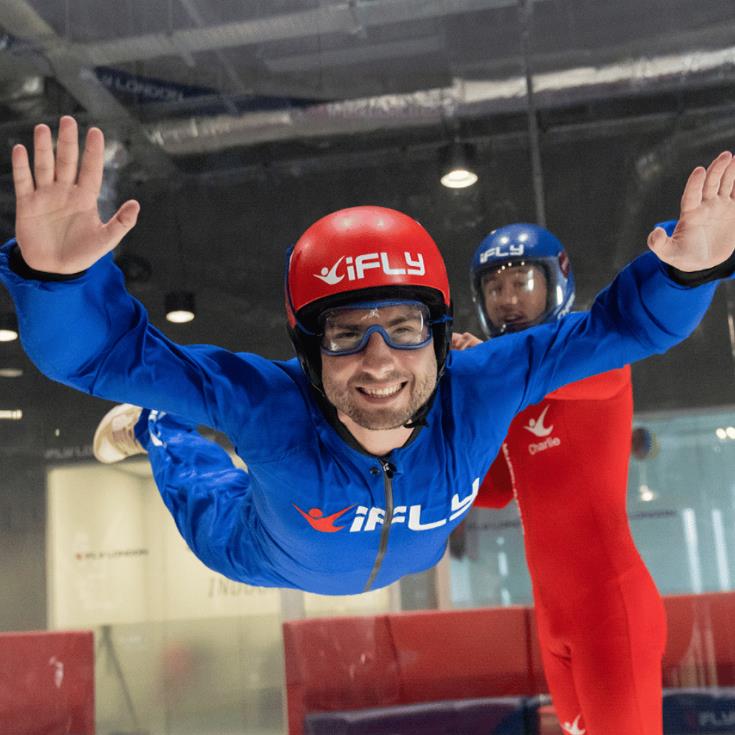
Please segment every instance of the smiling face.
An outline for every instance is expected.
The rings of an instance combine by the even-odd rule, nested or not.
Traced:
[[[354,353],[339,355],[322,352],[322,381],[326,397],[337,409],[361,427],[371,430],[384,430],[402,427],[431,396],[437,382],[437,362],[432,340],[416,349],[401,349],[390,347],[380,332],[374,331],[369,334],[364,348]],[[354,340],[354,330],[367,330],[372,326],[381,326],[392,339],[409,344],[406,335],[416,331],[418,325],[401,314],[407,307],[391,306],[378,309],[356,309],[347,311],[325,337],[330,344],[338,344],[340,340]],[[420,333],[412,340],[414,344],[423,343]]]
[[[495,328],[510,331],[518,331],[534,324],[544,313],[547,307],[547,285],[544,271],[537,265],[515,265],[487,273],[482,280],[482,291],[487,318]]]

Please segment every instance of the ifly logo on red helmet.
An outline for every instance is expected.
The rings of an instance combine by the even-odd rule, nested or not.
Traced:
[[[318,279],[329,285],[335,285],[347,278],[348,281],[358,281],[366,278],[366,272],[375,269],[381,270],[385,275],[409,275],[422,276],[426,273],[423,255],[420,253],[412,254],[407,251],[403,252],[403,262],[391,262],[390,254],[384,251],[361,254],[356,256],[342,256],[330,267],[323,267],[320,274],[312,274]]]

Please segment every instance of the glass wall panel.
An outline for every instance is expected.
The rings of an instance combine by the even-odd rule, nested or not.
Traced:
[[[660,414],[638,414],[634,423],[641,441],[647,444],[630,460],[628,490],[628,516],[635,541],[662,594],[698,593],[733,589],[735,566],[735,410],[724,409]],[[514,502],[502,509],[475,509],[466,522],[451,565],[452,601],[455,607],[494,606],[532,603],[530,580],[525,563],[521,525],[517,506]]]
[[[231,581],[203,566],[188,549],[159,497],[147,461],[132,461],[113,466],[85,463],[54,467],[47,475],[47,523],[48,621],[51,629],[92,628],[95,633],[96,716],[100,733],[159,733],[163,735],[226,735],[233,734],[276,735],[283,732],[285,707],[282,620],[291,617],[327,617],[337,615],[371,615],[387,612],[400,601],[396,590],[388,588],[361,595],[332,597],[253,587]]]

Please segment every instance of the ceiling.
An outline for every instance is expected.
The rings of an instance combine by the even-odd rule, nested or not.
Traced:
[[[2,0],[0,13],[0,224],[3,237],[13,235],[13,199],[8,156],[14,142],[29,143],[35,122],[55,124],[60,114],[75,113],[82,125],[99,124],[108,137],[108,167],[101,207],[107,213],[130,195],[142,201],[140,223],[118,250],[130,290],[147,305],[153,321],[181,342],[207,341],[277,357],[289,356],[279,290],[285,248],[315,219],[333,209],[365,202],[403,209],[423,222],[444,250],[453,284],[459,327],[477,329],[466,287],[469,257],[481,237],[493,227],[513,221],[544,221],[567,243],[580,286],[578,301],[584,306],[620,266],[642,249],[652,223],[675,215],[681,188],[690,168],[732,145],[735,102],[735,17],[731,0],[535,0],[189,0],[65,0]],[[23,407],[27,421],[0,423],[1,451],[40,453],[51,461],[85,454],[90,428],[105,406],[40,378],[15,345],[0,345],[0,362],[25,365],[22,379],[0,379],[0,408]],[[648,362],[637,371],[638,406],[653,409],[732,403],[733,364],[727,322],[727,295],[722,291],[700,332],[672,355]],[[439,150],[455,137],[475,144],[480,182],[469,190],[447,191],[437,183]],[[163,318],[163,293],[184,288],[197,294],[198,317],[189,325],[168,325]],[[10,307],[3,292],[0,307]]]

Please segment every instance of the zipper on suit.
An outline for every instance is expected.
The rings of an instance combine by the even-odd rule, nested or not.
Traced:
[[[379,549],[374,565],[364,589],[363,592],[369,591],[382,565],[383,559],[387,550],[388,540],[394,509],[393,499],[392,480],[395,470],[394,466],[389,462],[378,457],[383,472],[386,504],[384,523],[382,528]]]

